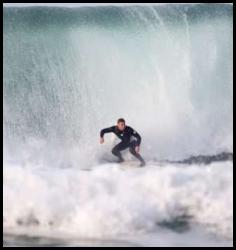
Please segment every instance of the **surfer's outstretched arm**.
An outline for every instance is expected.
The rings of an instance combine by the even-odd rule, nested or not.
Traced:
[[[103,137],[105,133],[108,133],[116,131],[115,130],[115,126],[113,126],[111,127],[102,129],[100,132],[100,144],[104,143],[104,138]]]
[[[100,137],[103,138],[104,134],[107,133],[114,132],[115,128],[115,126],[113,126],[111,127],[102,129],[100,132]]]

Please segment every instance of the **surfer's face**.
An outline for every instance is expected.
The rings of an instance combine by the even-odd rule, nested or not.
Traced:
[[[125,123],[124,122],[121,122],[117,123],[117,126],[119,130],[123,131],[125,127]]]

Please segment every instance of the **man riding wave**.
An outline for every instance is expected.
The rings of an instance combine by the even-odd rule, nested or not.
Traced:
[[[117,125],[102,129],[100,132],[100,144],[104,143],[104,134],[112,132],[116,134],[117,137],[121,139],[121,142],[117,144],[117,145],[113,147],[112,152],[114,155],[118,157],[118,162],[123,162],[124,160],[120,152],[121,151],[126,149],[129,148],[131,154],[132,154],[141,162],[139,166],[145,166],[145,162],[144,160],[139,153],[140,149],[141,140],[141,136],[132,128],[130,126],[126,126],[125,121],[122,117],[117,121]],[[133,140],[133,137],[137,138],[135,139],[137,140]]]

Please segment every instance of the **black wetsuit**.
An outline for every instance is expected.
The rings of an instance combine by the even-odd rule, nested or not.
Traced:
[[[119,158],[119,162],[120,162],[124,161],[121,155],[120,151],[124,150],[128,148],[129,148],[130,152],[138,159],[141,161],[141,166],[145,165],[145,161],[144,160],[139,153],[136,153],[135,148],[135,147],[140,145],[141,141],[141,136],[132,128],[128,126],[125,126],[125,128],[123,131],[119,130],[117,126],[111,126],[113,127],[106,128],[101,130],[100,135],[100,137],[104,138],[103,137],[105,133],[113,132],[114,133],[118,136],[117,137],[121,139],[121,142],[116,145],[112,150],[112,153]],[[132,140],[132,136],[136,138],[136,140]]]

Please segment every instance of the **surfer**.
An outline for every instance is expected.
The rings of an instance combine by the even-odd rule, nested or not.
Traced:
[[[131,154],[132,154],[141,162],[139,166],[145,166],[145,162],[144,160],[139,153],[140,149],[141,140],[141,136],[132,128],[130,126],[126,126],[125,121],[123,118],[119,118],[121,119],[118,119],[117,124],[116,126],[112,126],[108,128],[105,128],[100,131],[100,144],[104,143],[104,134],[112,132],[116,134],[117,137],[121,139],[121,142],[117,144],[117,145],[113,147],[112,152],[114,155],[118,157],[118,162],[123,162],[124,160],[120,152],[121,151],[126,149],[129,148]],[[136,140],[133,140],[132,136],[136,138]]]

